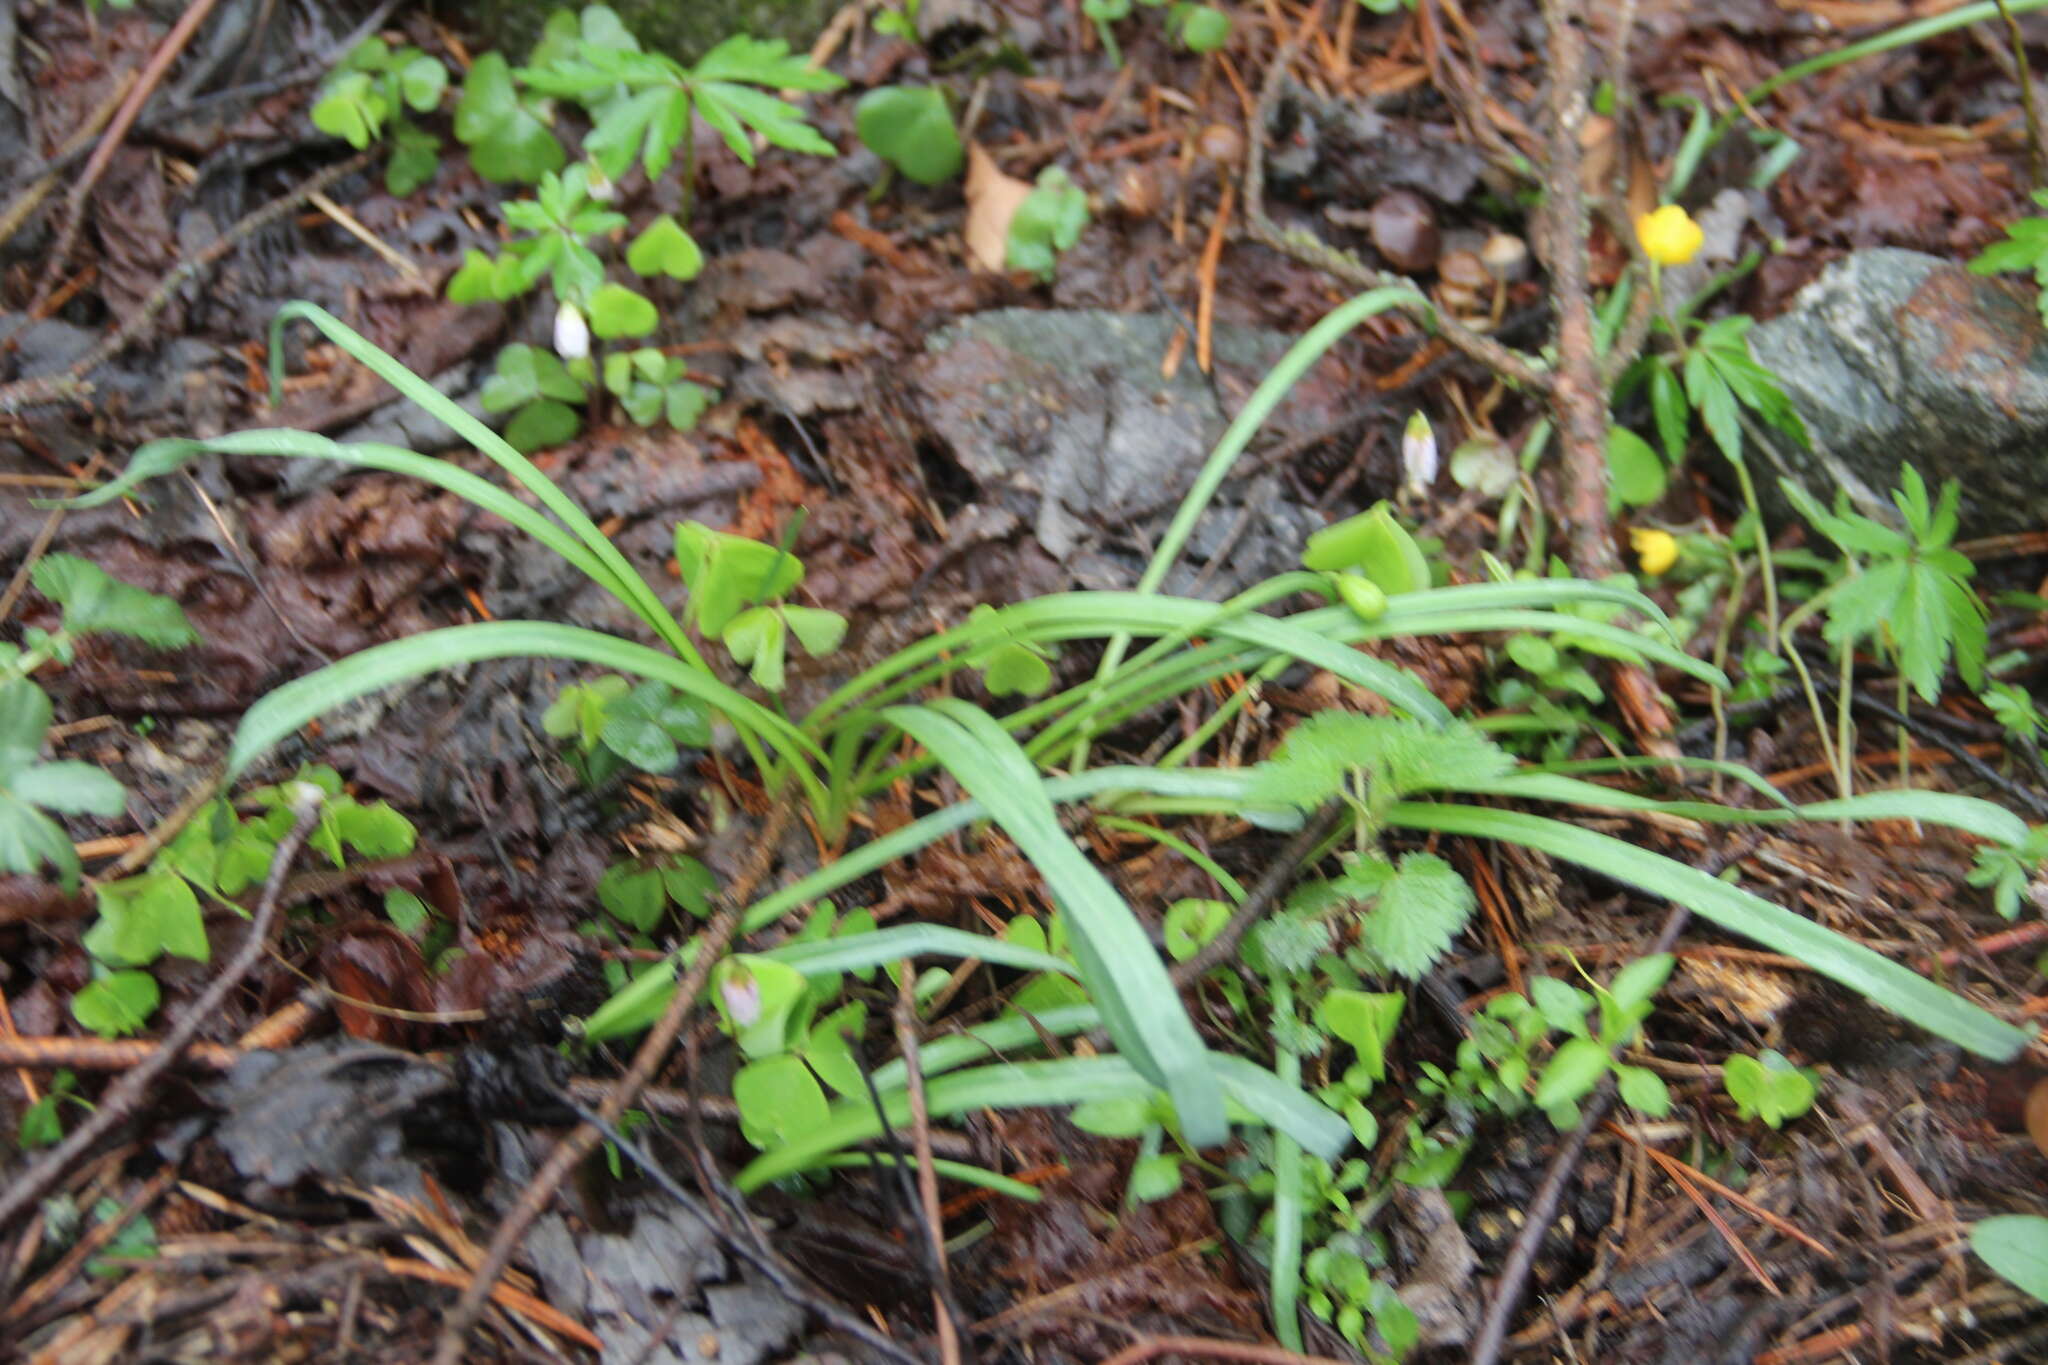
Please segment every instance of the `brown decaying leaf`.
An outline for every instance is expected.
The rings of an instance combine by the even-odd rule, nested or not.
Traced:
[[[1014,216],[1033,188],[1030,184],[1000,171],[991,156],[979,143],[970,143],[964,192],[967,208],[963,233],[970,258],[983,270],[999,272],[1006,270],[1007,235]]]

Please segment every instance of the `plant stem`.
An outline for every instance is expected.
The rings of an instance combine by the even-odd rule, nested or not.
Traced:
[[[1785,656],[1793,665],[1799,677],[1823,752],[1824,761],[1839,775],[1841,770],[1831,739],[1825,713],[1810,671],[1802,655],[1793,643],[1792,636],[1831,596],[1835,587],[1830,586],[1785,619],[1780,628],[1779,637]]]
[[[2044,177],[2044,156],[2042,131],[2035,92],[2032,85],[2023,36],[2009,0],[1996,0],[1998,9],[2005,22],[2016,68],[2027,132],[2031,188],[2040,190]]]
[[[1852,793],[1854,758],[1854,742],[1852,696],[1853,672],[1853,644],[1845,640],[1839,647],[1838,677],[1838,728],[1836,754],[1838,787],[1841,796],[1846,800]]]
[[[1269,1289],[1275,1335],[1289,1351],[1300,1352],[1303,1346],[1298,1307],[1302,1245],[1303,1203],[1301,1189],[1301,1148],[1293,1138],[1274,1130],[1274,1174],[1273,1229]],[[1292,986],[1283,976],[1270,977],[1271,1005],[1276,1022],[1296,1023]],[[1283,1045],[1276,1049],[1276,1073],[1284,1084],[1299,1085],[1301,1074],[1300,1056]]]

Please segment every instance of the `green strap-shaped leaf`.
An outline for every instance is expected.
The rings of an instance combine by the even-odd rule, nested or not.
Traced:
[[[311,720],[350,700],[412,677],[486,659],[529,656],[578,660],[663,682],[721,712],[774,746],[808,785],[817,782],[806,760],[823,757],[815,744],[785,720],[698,668],[657,650],[593,630],[551,623],[504,621],[449,627],[366,649],[271,691],[246,712],[231,745],[226,778],[231,781],[277,742]]]
[[[2008,1025],[1981,1008],[1850,939],[1689,865],[1575,825],[1518,811],[1412,801],[1396,803],[1387,814],[1389,824],[1410,829],[1494,839],[1537,849],[1682,905],[1723,928],[1792,957],[1924,1029],[1983,1056],[2008,1061],[2032,1040],[2032,1033]]]
[[[982,935],[937,924],[904,924],[823,940],[786,944],[760,955],[787,964],[808,977],[861,970],[922,956],[943,956],[963,960],[973,959],[1025,971],[1052,972],[1068,976],[1079,975],[1074,965],[1050,954]]]
[[[1125,1057],[1093,1056],[986,1066],[941,1076],[926,1086],[927,1109],[934,1118],[989,1108],[1065,1107],[1096,1100],[1149,1100],[1157,1090]],[[1211,1054],[1206,1079],[1220,1111],[1226,1098],[1247,1117],[1286,1133],[1306,1150],[1326,1160],[1339,1156],[1352,1141],[1348,1125],[1339,1117],[1253,1062]],[[865,1097],[836,1104],[827,1123],[801,1139],[763,1154],[742,1170],[734,1183],[743,1193],[807,1168],[836,1151],[880,1135],[882,1127],[874,1105]],[[906,1092],[896,1090],[882,1095],[890,1126],[900,1128],[910,1121]]]
[[[1661,812],[1719,824],[1780,824],[1798,821],[1855,820],[1917,820],[1948,826],[2011,847],[2024,842],[2029,832],[2026,822],[2005,808],[1982,799],[1949,793],[1919,790],[1871,792],[1847,798],[1803,805],[1786,804],[1766,809],[1744,809],[1711,802],[1663,800],[1558,774],[1514,773],[1477,783],[1444,788],[1470,794],[1560,802],[1582,807]]]
[[[294,318],[306,320],[413,403],[446,424],[530,492],[611,572],[627,600],[677,654],[701,666],[701,656],[646,582],[573,499],[496,432],[394,358],[317,305],[297,300],[280,308],[271,326],[270,347],[273,407],[281,400],[285,352],[282,343],[283,327]]]
[[[892,707],[884,716],[926,747],[991,814],[1036,867],[1065,914],[1090,993],[1119,1049],[1140,1071],[1169,1092],[1188,1141],[1197,1147],[1215,1145],[1227,1138],[1227,1124],[1206,1063],[1207,1053],[1164,967],[1132,912],[1101,872],[1082,856],[1063,829],[1034,765],[1013,739],[982,711],[956,699],[942,699],[926,707]]]

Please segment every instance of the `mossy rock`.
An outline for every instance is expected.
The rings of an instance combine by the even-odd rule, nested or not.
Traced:
[[[796,50],[807,50],[843,0],[611,0],[611,7],[646,47],[689,63],[735,32],[760,38],[783,38]],[[502,50],[515,65],[526,58],[550,13],[563,8],[580,8],[557,0],[474,0],[463,8],[479,39],[478,50]]]

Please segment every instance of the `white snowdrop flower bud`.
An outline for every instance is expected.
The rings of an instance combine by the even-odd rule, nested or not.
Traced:
[[[1418,409],[1406,424],[1402,442],[1402,464],[1404,489],[1412,496],[1420,497],[1433,486],[1438,476],[1439,464],[1438,444],[1426,415]]]
[[[615,183],[594,160],[587,164],[587,191],[591,199],[606,204],[614,202],[618,196],[618,190]]]
[[[579,309],[571,302],[564,300],[559,304],[554,323],[553,339],[556,352],[562,359],[571,361],[586,358],[590,349],[590,333],[587,323]]]

